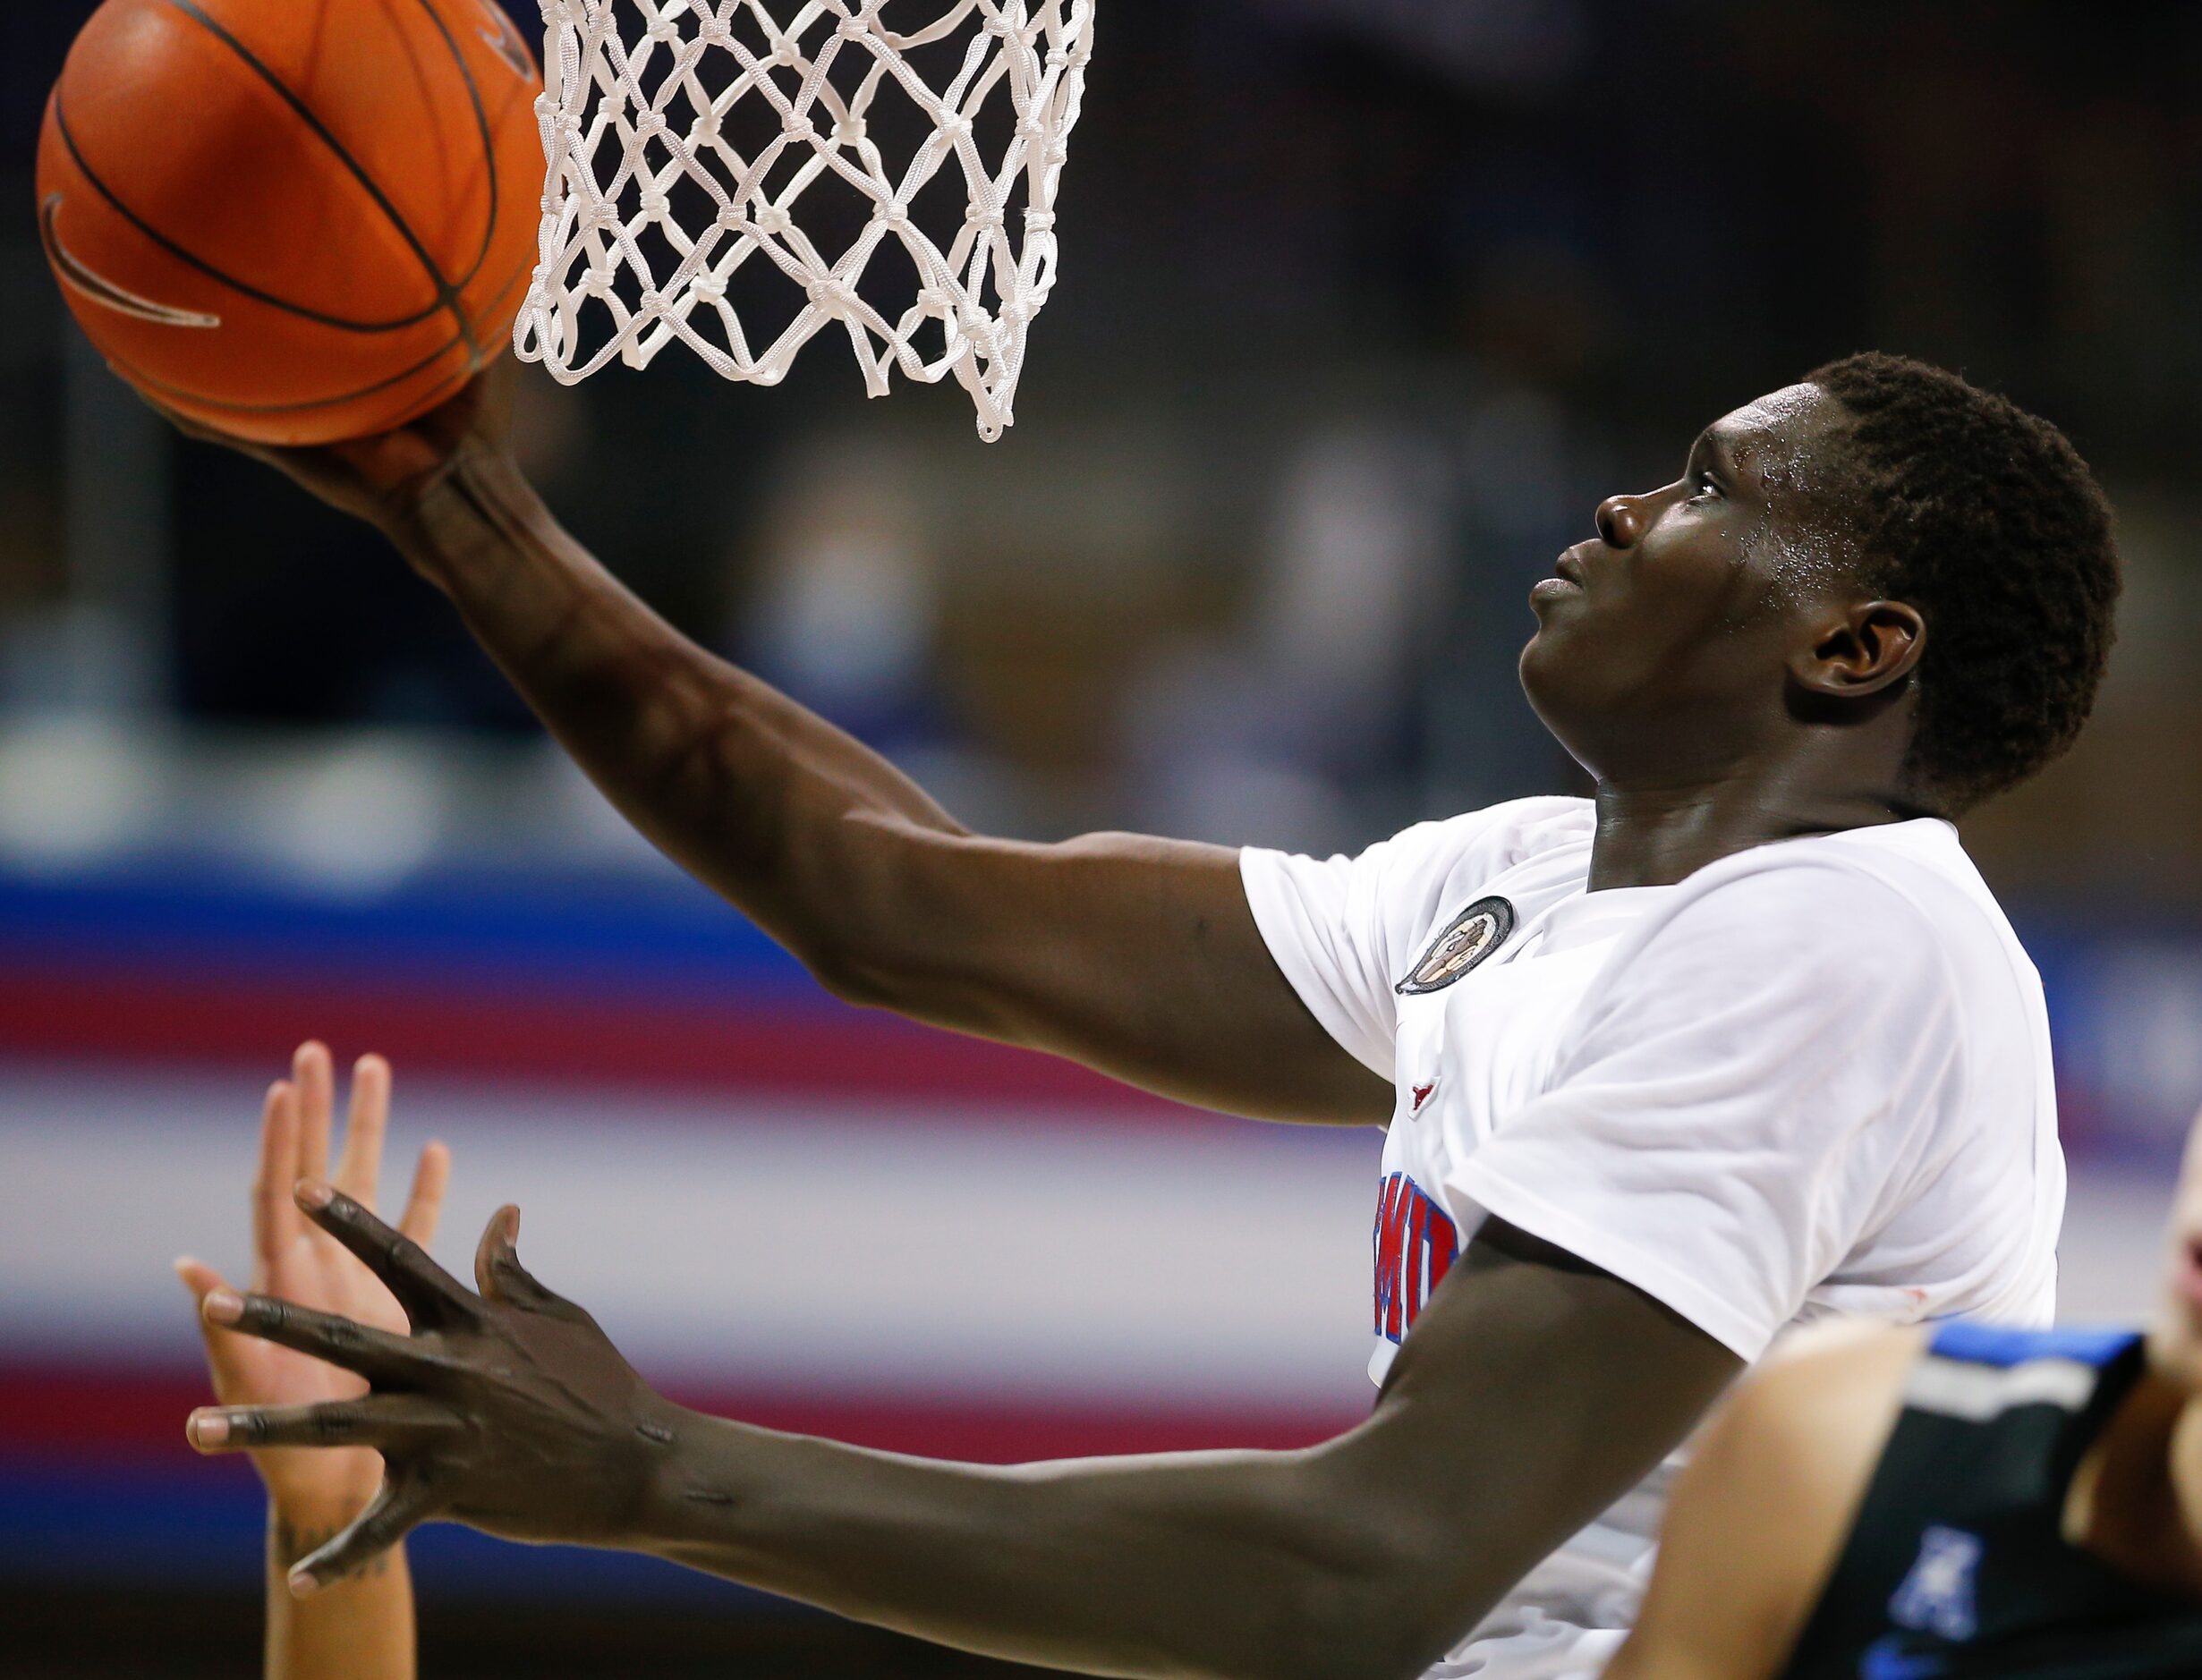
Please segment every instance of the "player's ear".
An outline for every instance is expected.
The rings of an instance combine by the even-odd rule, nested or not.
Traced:
[[[1850,607],[1840,617],[1823,624],[1808,647],[1797,653],[1790,661],[1791,675],[1808,692],[1831,698],[1860,698],[1882,692],[1901,683],[1917,667],[1927,637],[1925,620],[1916,608],[1905,603],[1882,600]]]

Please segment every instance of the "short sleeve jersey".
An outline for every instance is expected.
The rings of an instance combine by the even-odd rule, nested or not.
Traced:
[[[1494,1216],[1633,1283],[1751,1362],[1786,1325],[1842,1311],[1907,1321],[1959,1314],[2029,1328],[2050,1321],[2064,1191],[2045,1009],[2037,975],[1950,824],[1926,819],[1767,844],[1723,859],[1672,886],[1586,891],[1594,815],[1586,801],[1536,798],[1412,828],[1354,857],[1318,860],[1248,849],[1241,869],[1251,907],[1270,950],[1303,1001],[1341,1045],[1394,1085],[1374,1224],[1372,1376],[1380,1379],[1429,1294],[1485,1218]],[[1597,1603],[1557,1610],[1562,1620],[1625,1622],[1657,1506],[1638,1498],[1622,1528],[1645,1542],[1577,1582]]]

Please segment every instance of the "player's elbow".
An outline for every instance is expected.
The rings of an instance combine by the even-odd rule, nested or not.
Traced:
[[[1298,1569],[1280,1575],[1290,1581],[1271,1625],[1280,1635],[1262,1653],[1258,1680],[1415,1680],[1465,1632],[1473,1616],[1462,1609],[1458,1571],[1449,1567],[1448,1537],[1429,1535],[1426,1524],[1408,1524],[1435,1543],[1417,1543],[1405,1532],[1381,1532],[1379,1523],[1356,1521],[1342,1499],[1328,1506],[1332,1531],[1303,1555]]]

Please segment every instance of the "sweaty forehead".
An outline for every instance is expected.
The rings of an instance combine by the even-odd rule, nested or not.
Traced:
[[[1761,479],[1771,488],[1807,490],[1813,488],[1815,464],[1823,452],[1832,399],[1816,385],[1800,383],[1774,391],[1727,415],[1708,428],[1708,437],[1724,450],[1739,468]]]

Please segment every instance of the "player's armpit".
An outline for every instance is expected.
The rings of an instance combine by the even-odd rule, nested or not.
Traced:
[[[1734,1353],[1648,1294],[1550,1243],[1494,1219],[1488,1222],[1433,1296],[1396,1358],[1377,1409],[1366,1425],[1322,1451],[1356,1519],[1381,1521],[1415,1537],[1407,1554],[1421,1560],[1407,1582],[1413,1600],[1399,1611],[1419,1629],[1422,1658],[1432,1661],[1467,1632],[1532,1568],[1649,1473],[1681,1441],[1743,1367]]]
[[[1703,1432],[1674,1490],[1662,1529],[1657,1568],[1635,1631],[1606,1672],[1606,1680],[1771,1680],[1784,1667],[1824,1587],[1894,1421],[1905,1375],[1917,1355],[1919,1332],[1846,1322],[1811,1332],[1773,1353],[1730,1398]]]

